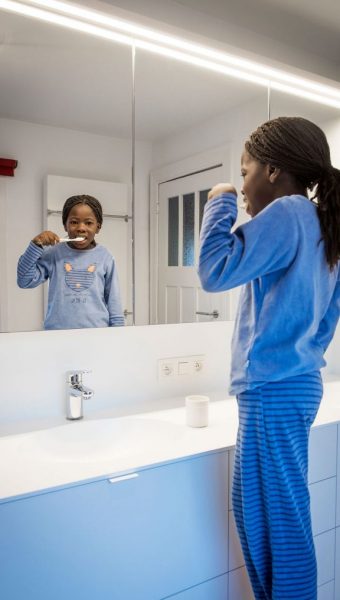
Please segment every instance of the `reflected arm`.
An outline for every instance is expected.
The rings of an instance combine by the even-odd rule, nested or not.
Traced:
[[[34,288],[48,279],[48,271],[45,264],[41,261],[44,249],[31,242],[24,253],[19,259],[17,269],[17,283],[20,288]]]
[[[105,301],[107,305],[109,313],[109,327],[118,326],[124,326],[125,323],[123,313],[121,302],[120,294],[120,290],[117,271],[114,259],[112,257],[110,265],[105,276],[105,288],[104,293]]]

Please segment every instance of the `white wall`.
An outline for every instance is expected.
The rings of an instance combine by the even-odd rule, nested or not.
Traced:
[[[336,168],[340,169],[340,117],[338,118],[327,122],[323,124],[323,129],[325,132],[330,146],[332,163]],[[330,371],[340,375],[340,323],[339,323],[332,343],[328,351],[326,356],[329,368]]]
[[[166,408],[174,403],[165,400],[176,398],[182,404],[187,393],[207,393],[217,390],[221,396],[227,395],[230,355],[229,347],[233,324],[229,322],[219,323],[170,325],[67,331],[55,331],[4,334],[0,336],[1,390],[0,403],[0,430],[4,430],[11,423],[58,418],[64,419],[65,409],[65,385],[66,371],[74,369],[92,369],[92,374],[86,377],[86,383],[95,390],[95,397],[85,405],[85,412],[113,409],[116,415]],[[203,371],[193,376],[185,376],[159,381],[157,359],[191,355],[202,354],[206,357]]]
[[[95,390],[95,397],[85,405],[85,415],[100,416],[105,411],[112,411],[112,417],[183,405],[185,395],[193,393],[209,394],[212,400],[227,398],[230,362],[230,343],[234,322],[217,322],[212,323],[146,326],[125,328],[15,333],[0,335],[1,390],[0,401],[0,433],[29,430],[31,426],[45,426],[65,420],[66,374],[67,370],[91,369],[92,373],[86,376],[86,383]],[[158,359],[183,356],[205,355],[204,370],[198,374],[158,380]],[[339,362],[335,360],[337,349],[331,345],[328,355],[330,360],[328,371],[340,375]]]
[[[16,271],[17,261],[32,237],[41,231],[43,223],[43,181],[46,174],[51,174],[121,182],[131,185],[131,171],[132,153],[130,140],[113,138],[64,129],[11,120],[0,119],[0,156],[19,160],[14,178],[4,178],[0,189],[2,217],[6,220],[7,239],[2,237],[1,256],[7,255],[6,267],[8,284],[7,305],[7,331],[28,331],[41,328],[43,309],[43,296],[41,288],[27,291],[18,289],[16,283]],[[147,180],[149,154],[147,145],[143,144],[137,178],[139,189],[136,206],[136,216],[137,228],[136,243],[138,263],[137,268],[138,323],[148,323],[148,226],[148,205],[147,186],[138,182]],[[2,279],[2,295],[5,287]]]

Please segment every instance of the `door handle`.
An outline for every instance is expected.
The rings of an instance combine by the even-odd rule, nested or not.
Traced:
[[[215,319],[217,319],[219,316],[219,312],[218,310],[214,310],[214,311],[210,313],[211,312],[196,311],[197,316],[198,315],[211,316]]]

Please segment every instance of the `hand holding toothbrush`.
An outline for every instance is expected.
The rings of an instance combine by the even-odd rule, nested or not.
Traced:
[[[61,238],[56,234],[51,231],[47,230],[42,232],[33,238],[32,242],[40,247],[54,245],[61,242],[77,241],[81,241],[85,238],[81,237],[71,238],[65,237],[67,238]]]

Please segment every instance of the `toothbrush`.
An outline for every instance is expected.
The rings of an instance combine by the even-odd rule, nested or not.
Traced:
[[[59,242],[75,242],[82,241],[86,238],[83,237],[79,237],[73,238],[64,237],[66,238],[59,238]]]

